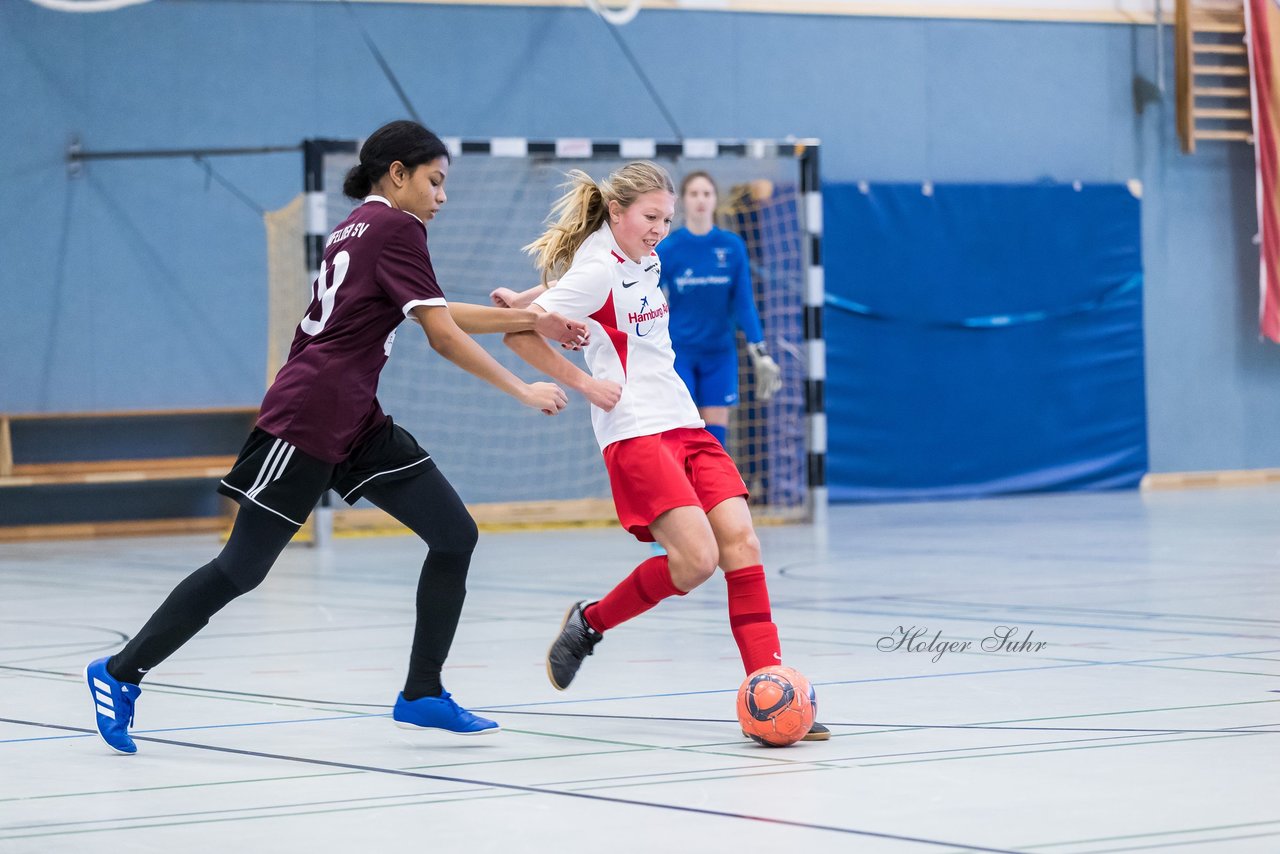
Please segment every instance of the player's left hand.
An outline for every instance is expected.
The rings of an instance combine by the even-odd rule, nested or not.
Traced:
[[[525,405],[537,409],[546,415],[556,415],[567,406],[568,400],[564,391],[554,383],[540,382],[525,385],[520,398]]]
[[[490,297],[491,301],[495,306],[503,308],[514,308],[519,296],[510,288],[500,287],[490,293]]]
[[[748,353],[756,377],[756,398],[763,402],[769,401],[782,387],[781,369],[768,353],[764,342],[759,342],[748,346]]]
[[[535,321],[535,330],[543,337],[557,342],[567,349],[577,349],[584,345],[587,339],[587,328],[584,323],[569,319],[558,313],[549,312],[539,314]]]
[[[593,378],[588,380],[582,392],[589,402],[607,412],[611,411],[618,403],[623,391],[622,386],[615,382],[606,380],[597,380]]]
[[[561,344],[562,349],[569,350],[582,350],[586,348],[590,341],[590,333],[589,328],[585,328],[579,340],[576,344]]]

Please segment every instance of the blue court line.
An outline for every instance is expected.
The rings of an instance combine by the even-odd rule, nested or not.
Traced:
[[[1012,673],[1048,671],[1056,669],[1065,669],[1108,666],[1128,666],[1222,657],[1218,654],[1204,654],[1164,658],[1106,661],[1095,661],[1014,668],[939,673],[814,682],[814,687],[822,687],[969,676],[995,675]],[[655,694],[630,695],[522,703],[485,707],[479,711],[495,711],[509,709],[622,700],[657,699],[673,697],[736,693],[737,688],[674,692]]]
[[[1049,746],[1042,749],[1004,750],[1004,746],[984,746],[972,749],[998,752],[976,753],[970,751],[968,756],[938,756],[882,762],[859,762],[858,767],[873,767],[907,765],[957,761],[971,761],[976,759],[1021,757],[1049,753],[1106,749],[1129,748],[1141,746],[1159,746],[1176,743],[1226,739],[1226,734],[1172,739],[1138,740],[1119,738],[1065,740],[1061,742],[1044,742],[1045,745],[1069,744],[1065,747]],[[901,754],[905,756],[922,756],[922,752]],[[1103,745],[1095,742],[1111,742]],[[857,761],[857,758],[848,761]]]
[[[783,606],[801,610],[839,613],[864,613],[854,609],[837,607],[825,608],[820,606],[830,603],[861,603],[885,606],[901,605],[906,606],[923,605],[994,611],[1005,609],[1016,611],[1075,612],[1100,616],[1113,616],[1119,619],[1136,619],[1147,620],[1159,618],[1182,619],[1193,621],[1256,622],[1271,623],[1269,627],[1280,626],[1280,621],[1260,619],[1219,617],[1204,615],[1151,612],[1080,608],[1073,608],[1066,606],[1040,606],[1028,604],[980,602],[956,602],[945,600],[917,598],[909,594],[882,594],[839,597],[809,597],[781,598],[777,601]],[[1082,627],[1089,628],[1098,626],[1092,623],[1063,622],[1063,626]],[[1109,623],[1102,627],[1112,627]]]
[[[1169,848],[1186,845],[1203,845],[1210,843],[1272,837],[1280,834],[1273,832],[1231,836],[1224,836],[1198,840],[1172,841],[1136,846],[1131,846],[1119,848],[1094,849],[1084,854],[1117,854],[1121,852],[1126,852]]]
[[[1026,672],[1040,672],[1052,670],[1107,666],[1131,666],[1222,657],[1227,654],[1202,654],[1158,658],[1109,661],[1082,661],[1078,663],[1056,664],[1026,667],[895,676],[833,681],[814,682],[815,687],[824,687],[969,676],[992,675]],[[658,699],[678,697],[736,693],[736,687],[706,690],[559,700],[484,706],[474,710],[488,712],[535,707],[645,699]],[[194,692],[205,695],[216,694],[288,701],[316,705],[377,708],[386,709],[385,704],[332,701],[220,689],[213,689],[167,683],[153,683],[154,686]],[[0,670],[15,670],[53,676],[74,677],[71,673],[16,667],[0,666]]]
[[[300,698],[224,689],[213,689],[201,687],[159,682],[149,680],[148,684],[154,688],[165,688],[195,693],[179,696],[207,696],[214,694],[261,699],[289,701],[319,706],[361,707],[384,709],[389,708],[389,704],[383,703],[376,704],[370,703],[329,701],[310,698]],[[79,673],[0,665],[0,670],[10,670],[35,674],[73,679],[77,681],[81,678]]]
[[[1199,729],[1147,727],[1064,727],[1042,726],[1001,726],[989,724],[940,724],[853,722],[830,721],[823,717],[822,721],[826,726],[870,729],[1007,731],[1105,733],[1128,733],[1137,735],[1212,734],[1280,734],[1280,730],[1259,730],[1258,727],[1280,726],[1280,724],[1254,724],[1223,728]],[[525,711],[507,708],[504,714],[562,718],[581,718],[607,720],[631,720],[659,722],[735,724],[737,719],[676,717],[636,715]],[[476,709],[487,713],[489,708]]]
[[[1280,627],[1280,620],[1261,618],[1233,617],[1196,614],[1184,614],[1149,611],[1131,611],[1112,609],[990,602],[959,602],[947,600],[921,598],[909,595],[884,595],[875,597],[865,597],[896,602],[973,608],[1008,608],[1016,610],[1091,614],[1098,616],[1111,616],[1131,618],[1168,618],[1197,620],[1209,622],[1262,623]]]
[[[1261,730],[1256,728],[1276,726],[1280,724],[1258,724],[1216,729],[1188,729],[1184,728],[1005,726],[978,724],[933,724],[911,723],[845,722],[823,720],[829,726],[855,729],[898,730],[943,730],[1120,733],[1140,735],[1211,734],[1280,734],[1280,730]],[[735,724],[737,719],[577,713],[522,711],[509,706],[476,708],[480,712],[491,712],[499,708],[503,713],[562,718],[568,717],[607,720],[634,720],[665,723],[698,723]],[[389,717],[391,712],[385,712],[275,721],[262,721],[163,728],[131,730],[134,735],[174,732],[213,730],[227,728],[240,728],[359,719]],[[0,739],[0,745],[55,740],[71,740],[89,737],[82,734],[9,739]]]
[[[1151,561],[1131,558],[1053,553],[1049,554],[1031,554],[947,545],[927,548],[866,545],[848,553],[817,559],[778,565],[778,573],[803,582],[830,582],[838,580],[840,571],[848,571],[849,564],[868,563],[870,558],[981,558],[989,561],[1052,562],[1066,565],[1075,564],[1119,565],[1123,568],[1148,569],[1154,565]],[[1062,580],[1052,583],[1030,581],[1016,586],[1004,585],[1007,591],[1044,591],[1128,587],[1143,583],[1144,579],[1135,577],[1073,582]],[[1219,580],[1252,579],[1274,571],[1274,564],[1238,562],[1233,566],[1241,571],[1218,576]],[[1205,570],[1221,568],[1221,561],[1161,559],[1157,566]],[[792,571],[793,567],[834,570],[827,576],[797,574]],[[1166,582],[1196,581],[1203,575],[1189,574],[1161,579]],[[940,592],[988,591],[989,587],[963,586]]]
[[[1238,634],[1184,629],[1174,626],[1148,628],[1119,625],[1105,625],[1082,623],[1057,622],[1038,620],[1037,626],[1044,626],[1155,634],[1180,634],[1201,637],[1227,638],[1241,640],[1280,640],[1280,635],[1258,634]],[[960,614],[916,613],[888,612],[808,606],[790,605],[785,602],[774,604],[775,611],[788,609],[808,613],[824,613],[881,617],[886,617],[893,621],[900,621],[905,618],[916,619],[934,619],[967,622],[989,623],[1003,618],[989,616],[971,617]]]
[[[382,714],[366,713],[316,718],[273,721],[261,721],[166,728],[130,730],[133,735],[155,733],[189,731],[267,726],[330,721],[372,717],[388,717],[391,713],[387,712]],[[0,739],[0,744],[84,738],[83,734],[51,736],[17,739]],[[93,731],[85,731],[91,735]]]
[[[1219,825],[1163,831],[1155,831],[1143,833],[1045,843],[1030,844],[1025,846],[1029,851],[1063,847],[1102,843],[1113,843],[1127,841],[1147,840],[1157,837],[1164,837],[1230,830],[1238,830],[1280,824],[1278,820],[1265,820],[1267,821],[1247,822],[1228,825]],[[1220,841],[1220,839],[1193,841],[1187,844],[1198,844],[1208,841]]]
[[[306,813],[284,812],[302,807],[314,807],[338,805],[353,805],[375,801],[402,801],[409,798],[421,798],[421,793],[413,793],[280,804],[145,815],[117,816],[84,820],[53,822],[23,825],[6,825],[0,829],[0,834],[18,830],[49,830],[54,832],[38,834],[18,834],[0,836],[0,840],[123,830],[132,830],[188,824],[214,823],[219,820],[198,820],[187,822],[161,822],[162,819],[185,818],[231,814],[243,819],[292,817],[301,814],[339,812],[344,810],[322,810]],[[98,827],[87,830],[55,830],[87,825],[101,825],[111,822],[119,823],[113,827]],[[443,795],[469,793],[472,789],[462,788],[431,793],[433,798]],[[387,807],[418,805],[414,804],[382,803]],[[282,811],[271,815],[251,815],[272,810]],[[152,822],[149,824],[118,824],[125,822]]]
[[[848,627],[826,626],[823,631],[839,635],[839,639],[831,637],[804,637],[793,633],[788,635],[788,644],[818,644],[856,649],[864,645],[870,647],[875,645],[867,642],[868,638],[878,639],[886,636],[882,629],[872,629],[864,626]],[[723,631],[718,628],[690,628],[690,626],[702,627],[704,622],[687,617],[677,617],[666,614],[665,621],[681,624],[683,631],[704,636],[723,636]],[[1240,656],[1280,653],[1280,649],[1266,649],[1235,652],[1184,654],[1189,656],[1206,658]],[[1092,660],[1040,654],[1034,657],[1040,660],[1079,662]],[[970,634],[951,635],[954,640],[976,642],[991,634],[989,629],[986,635]],[[998,617],[994,617],[982,624],[993,627],[1002,623],[1014,623],[1019,621]],[[775,613],[788,607],[803,611],[808,609],[775,600],[774,609]],[[1057,642],[1049,641],[1055,648],[1068,650],[1085,648]],[[1234,639],[1242,640],[1273,639],[1268,636],[1242,635]],[[958,656],[987,654],[992,655],[1009,653],[984,653],[975,651],[953,653]],[[978,618],[958,617],[953,619],[974,622],[982,622]],[[908,621],[902,620],[896,628],[903,628]],[[1173,628],[1168,628],[1168,634],[1178,634]]]
[[[991,854],[1024,854],[1016,851],[850,828],[675,804],[639,800],[583,792],[432,774],[407,770],[271,753],[141,736],[141,741],[256,758],[269,759],[326,767],[450,783],[531,794],[545,795],[626,806],[637,806],[695,815],[735,819],[804,829],[825,831],[854,836],[945,847]],[[84,728],[30,721],[0,718],[0,722],[81,733],[93,733]]]
[[[885,532],[882,539],[864,539],[851,546],[837,545],[833,551],[777,563],[779,569],[838,568],[842,565],[872,557],[934,556],[1014,558],[1036,562],[1060,561],[1066,564],[1121,564],[1144,568],[1153,567],[1222,567],[1222,561],[1209,557],[1162,557],[1157,560],[1141,555],[1132,556],[1056,550],[1027,552],[1018,542],[1000,541],[1008,543],[1008,549],[995,547],[992,539],[956,541],[956,531],[967,533],[974,519],[970,518],[956,519],[925,523],[926,536],[932,536],[936,543],[904,539],[898,535],[899,531]],[[1249,570],[1273,570],[1274,566],[1263,559],[1232,561],[1231,572],[1225,578],[1237,578]],[[1047,493],[1039,493],[1033,497],[1040,500],[1056,497]],[[983,499],[984,505],[999,501],[999,497]],[[928,502],[898,502],[922,507]],[[956,501],[941,501],[933,503],[955,505]],[[1026,499],[1034,496],[1025,493],[1015,498]],[[1133,580],[1117,579],[1114,583],[1129,583]],[[867,528],[875,527],[876,521],[867,521]],[[1101,493],[1088,493],[1090,498],[1097,498]],[[1014,527],[1021,527],[1021,518]],[[910,527],[919,527],[913,522]]]

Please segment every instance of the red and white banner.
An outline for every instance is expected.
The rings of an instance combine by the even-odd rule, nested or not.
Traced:
[[[1260,322],[1262,336],[1280,344],[1280,171],[1280,52],[1280,7],[1275,0],[1245,0],[1246,29],[1251,73],[1250,78],[1255,143],[1258,217],[1260,240],[1260,287],[1261,291]]]

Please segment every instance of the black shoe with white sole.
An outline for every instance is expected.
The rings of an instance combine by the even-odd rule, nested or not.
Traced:
[[[592,654],[595,645],[599,643],[603,636],[588,625],[584,616],[584,609],[589,603],[584,600],[576,603],[566,613],[560,632],[548,651],[546,662],[549,679],[557,690],[565,690],[573,680],[585,657]]]

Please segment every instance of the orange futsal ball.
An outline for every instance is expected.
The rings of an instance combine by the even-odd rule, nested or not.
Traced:
[[[761,745],[775,747],[788,746],[803,738],[813,726],[815,713],[813,689],[806,677],[791,667],[776,665],[762,668],[750,674],[743,682],[738,692],[737,711],[739,720],[744,733]]]

